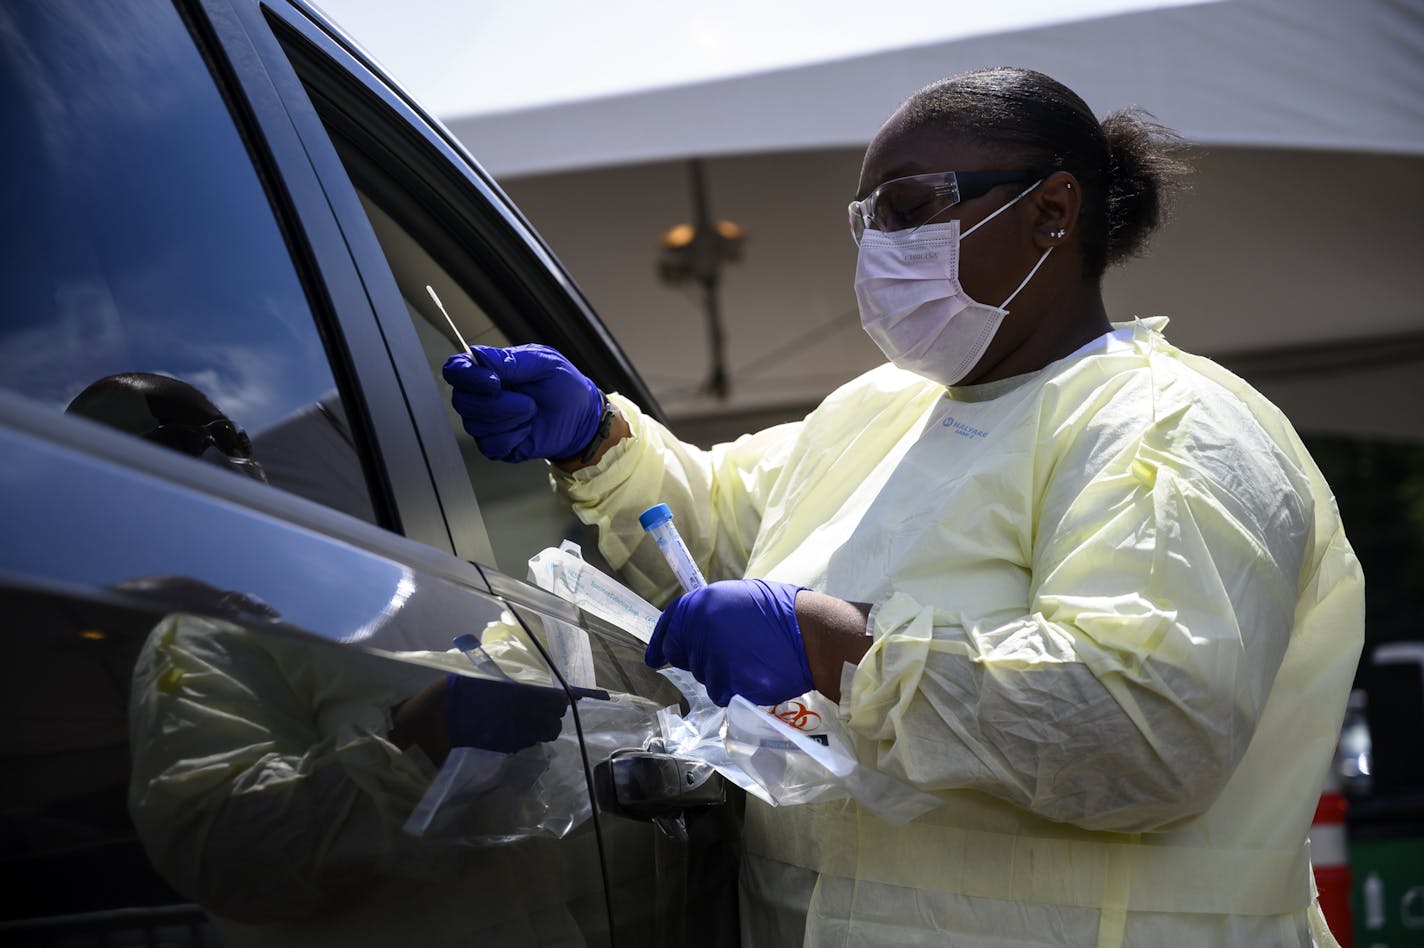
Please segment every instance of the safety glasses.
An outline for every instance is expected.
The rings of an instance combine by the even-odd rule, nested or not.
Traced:
[[[251,457],[251,444],[246,433],[239,429],[229,420],[219,418],[201,425],[176,423],[160,425],[143,434],[144,438],[196,457],[211,444],[228,457],[238,459],[247,459]]]
[[[854,240],[858,245],[865,230],[894,231],[917,228],[929,223],[959,202],[981,196],[996,186],[1034,180],[1040,175],[1030,171],[976,171],[972,172],[940,172],[914,175],[893,179],[878,186],[865,198],[851,202],[848,209],[850,226]]]

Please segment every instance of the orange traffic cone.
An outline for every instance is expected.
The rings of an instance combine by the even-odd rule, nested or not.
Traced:
[[[1347,802],[1332,774],[1320,798],[1309,834],[1311,857],[1320,906],[1331,931],[1342,948],[1353,948],[1353,923],[1350,902],[1351,878],[1349,866],[1345,820]]]

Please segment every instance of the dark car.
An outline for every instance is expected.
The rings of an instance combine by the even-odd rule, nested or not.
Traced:
[[[706,767],[660,753],[658,710],[679,705],[679,693],[642,663],[643,642],[523,581],[530,556],[572,537],[595,564],[594,543],[552,490],[543,465],[499,465],[480,458],[449,408],[439,367],[458,346],[441,304],[470,343],[556,345],[605,390],[618,390],[660,416],[645,386],[539,237],[467,153],[342,33],[301,0],[13,0],[0,7],[0,102],[5,120],[3,313],[0,317],[0,593],[8,627],[3,673],[3,943],[8,945],[443,944],[734,945],[736,809]],[[476,735],[442,766],[393,736],[397,715],[425,693],[453,702]],[[466,657],[451,646],[463,633],[484,641]]]

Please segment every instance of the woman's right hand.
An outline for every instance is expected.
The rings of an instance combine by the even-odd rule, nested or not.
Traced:
[[[482,453],[494,460],[517,462],[535,458],[560,459],[575,458],[588,447],[598,431],[606,400],[598,388],[559,352],[547,346],[534,344],[503,348],[472,346],[471,354],[457,353],[446,360],[441,373],[452,389],[452,404]]]

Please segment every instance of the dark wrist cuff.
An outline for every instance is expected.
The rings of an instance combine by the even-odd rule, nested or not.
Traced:
[[[599,422],[591,440],[578,454],[557,460],[564,462],[576,461],[581,464],[588,464],[596,454],[611,432],[615,409],[605,394],[600,391],[602,409]]]

